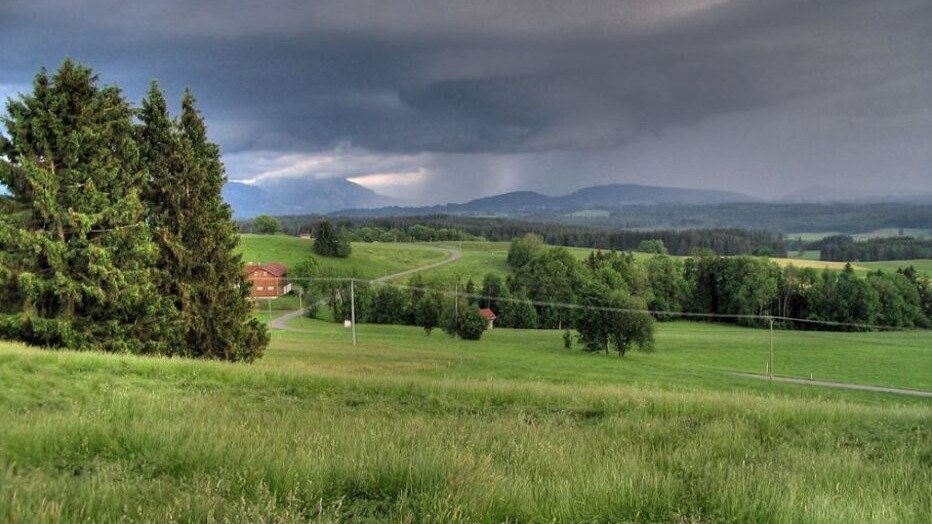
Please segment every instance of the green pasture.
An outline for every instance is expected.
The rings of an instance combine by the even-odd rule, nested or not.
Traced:
[[[881,261],[877,262],[858,262],[857,264],[871,270],[882,270],[888,272],[892,272],[901,268],[905,268],[911,266],[915,268],[918,272],[932,279],[932,259],[917,259],[915,260]]]
[[[569,383],[604,384],[633,383],[676,389],[684,387],[757,389],[762,385],[727,376],[728,372],[766,373],[770,351],[770,334],[768,330],[702,322],[678,321],[657,323],[655,350],[649,353],[635,351],[622,358],[582,353],[577,346],[572,352],[563,348],[562,331],[495,329],[486,332],[479,343],[450,338],[438,330],[429,336],[417,327],[359,324],[357,337],[367,347],[389,351],[398,350],[437,351],[439,357],[456,352],[457,366],[440,369],[441,378],[494,378]],[[849,333],[778,330],[774,330],[774,370],[777,375],[893,387],[932,390],[932,331]],[[291,321],[295,333],[276,332],[285,340],[300,344],[302,340],[341,346],[351,342],[350,331],[333,322],[302,318]],[[775,384],[766,384],[763,389],[770,392]],[[799,391],[800,386],[790,386],[791,391]]]
[[[477,284],[481,284],[482,280],[487,273],[493,273],[503,278],[510,273],[506,260],[510,242],[468,241],[466,242],[452,242],[424,243],[418,245],[439,246],[451,249],[458,249],[461,253],[461,258],[448,264],[419,273],[429,282],[454,282],[458,279],[464,283],[471,279]]]
[[[440,261],[449,256],[446,252],[423,245],[403,243],[352,243],[352,254],[346,258],[319,257],[312,250],[312,241],[285,235],[257,235],[245,234],[240,236],[240,251],[245,262],[265,263],[274,261],[292,267],[309,257],[315,258],[321,267],[328,268],[343,275],[367,279],[375,278]]]

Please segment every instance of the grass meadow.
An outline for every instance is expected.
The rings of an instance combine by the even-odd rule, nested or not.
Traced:
[[[283,522],[927,522],[932,510],[932,403],[927,399],[746,380],[727,371],[763,371],[769,347],[766,331],[686,322],[659,324],[656,351],[619,357],[563,349],[559,332],[495,329],[474,343],[411,327],[360,325],[358,347],[351,344],[348,330],[331,322],[300,318],[291,323],[294,332],[275,331],[267,356],[251,365],[42,350],[0,342],[0,515],[11,522],[222,521]],[[777,333],[777,373],[929,389],[932,342],[929,332],[858,334]]]
[[[881,261],[877,262],[858,262],[858,265],[866,268],[870,270],[882,270],[886,272],[892,272],[898,269],[912,266],[920,273],[932,279],[932,259],[917,259],[915,260]]]
[[[321,267],[329,268],[346,276],[353,276],[364,279],[371,279],[438,262],[448,257],[447,252],[424,245],[401,243],[353,243],[351,256],[344,258],[321,257],[312,252],[312,241],[286,235],[259,235],[245,234],[240,236],[240,252],[245,262],[265,263],[275,261],[291,267],[308,258],[315,258]]]
[[[487,273],[492,273],[504,278],[511,273],[506,261],[510,242],[470,241],[462,242],[444,242],[419,244],[429,246],[434,245],[461,251],[461,258],[448,264],[419,273],[427,282],[452,282],[458,279],[464,282],[471,279],[477,284],[481,284],[482,280]]]

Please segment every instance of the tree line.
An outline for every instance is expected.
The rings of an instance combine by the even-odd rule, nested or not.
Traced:
[[[922,259],[932,258],[932,240],[921,239],[905,236],[874,238],[863,241],[855,241],[851,236],[843,235],[832,235],[807,245],[807,249],[820,250],[820,259],[827,261],[861,261],[865,262],[876,261]]]
[[[484,239],[490,241],[511,241],[529,233],[540,235],[548,244],[609,250],[638,250],[644,241],[660,240],[671,255],[687,255],[696,249],[705,248],[721,255],[749,255],[786,256],[786,248],[782,234],[770,231],[741,229],[671,229],[631,230],[566,224],[553,221],[531,221],[497,218],[437,215],[412,217],[352,218],[334,218],[336,225],[349,229],[355,241],[411,241]],[[278,217],[283,232],[294,235],[314,230],[320,222],[332,219],[317,217]],[[243,232],[255,231],[254,221],[240,221],[240,227]]]
[[[789,203],[753,202],[714,204],[683,204],[673,203],[659,204],[625,205],[609,210],[609,216],[574,216],[559,212],[511,215],[527,222],[553,222],[603,228],[648,229],[696,229],[745,228],[787,232],[807,232],[836,231],[844,233],[854,233],[885,228],[909,228],[932,229],[932,206],[927,198],[913,202],[861,203]],[[419,212],[404,208],[383,208],[375,210],[365,209],[341,212],[342,216],[353,220],[389,216],[403,218],[439,214],[435,212]],[[458,218],[470,219],[479,218],[479,215],[459,214]]]
[[[0,136],[0,181],[9,193],[0,198],[0,337],[42,346],[250,361],[260,356],[269,341],[265,327],[252,317],[248,283],[239,257],[234,251],[238,242],[237,228],[220,193],[226,178],[218,146],[208,141],[205,123],[190,92],[184,92],[179,116],[171,117],[161,88],[154,81],[138,109],[130,106],[117,86],[99,86],[98,76],[89,68],[67,59],[53,75],[41,69],[33,81],[32,92],[7,101],[6,134]]]

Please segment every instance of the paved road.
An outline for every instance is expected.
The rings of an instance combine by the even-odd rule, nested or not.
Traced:
[[[809,385],[854,390],[889,393],[912,396],[932,398],[932,392],[923,390],[907,389],[868,385],[852,383],[812,380],[798,378],[774,376],[773,381],[796,384]],[[731,375],[762,380],[770,380],[769,376],[765,375],[746,373],[730,373]]]
[[[441,261],[393,274],[383,276],[372,280],[372,282],[385,282],[420,272],[436,268],[453,262],[461,258],[462,254],[460,250],[425,246],[429,249],[446,252],[449,256]],[[303,314],[305,310],[296,310],[270,320],[268,324],[269,328],[281,330],[287,329],[287,323]]]

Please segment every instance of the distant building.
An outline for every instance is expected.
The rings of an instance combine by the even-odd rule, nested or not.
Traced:
[[[252,284],[251,295],[252,299],[271,298],[275,298],[286,294],[291,291],[291,285],[287,280],[288,269],[284,265],[275,262],[271,262],[266,264],[247,264],[246,269],[247,277]]]
[[[488,322],[487,329],[491,330],[494,326],[494,322],[497,318],[497,316],[492,310],[487,308],[482,308],[484,309],[480,309],[480,313]]]
[[[307,240],[313,240],[313,237],[311,233],[300,233],[299,236],[300,239]]]

